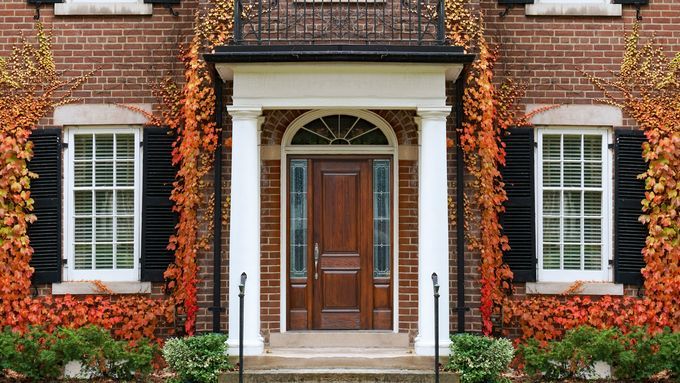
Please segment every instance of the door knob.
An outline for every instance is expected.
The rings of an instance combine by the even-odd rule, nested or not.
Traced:
[[[318,268],[319,254],[319,250],[318,243],[315,243],[314,246],[314,279],[317,280],[318,278]]]

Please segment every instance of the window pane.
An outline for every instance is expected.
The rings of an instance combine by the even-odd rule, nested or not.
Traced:
[[[95,257],[96,269],[113,269],[113,244],[96,244],[96,250]]]
[[[95,235],[96,236],[95,241],[100,243],[103,242],[113,242],[113,218],[109,217],[103,218],[96,218],[96,222]]]
[[[581,245],[564,245],[564,270],[581,270]]]
[[[95,162],[95,186],[102,187],[113,186],[113,162]]]
[[[92,187],[92,162],[76,162],[74,165],[74,187]]]
[[[585,245],[584,254],[584,270],[601,270],[602,264],[601,245]]]
[[[134,213],[134,190],[117,190],[116,193],[116,210],[117,214],[122,215],[130,215]]]
[[[319,118],[308,123],[297,132],[291,141],[292,145],[388,145],[389,143],[387,138],[383,132],[373,124],[356,116],[342,115],[332,115]]]
[[[560,269],[560,245],[548,244],[543,244],[543,269]]]
[[[561,183],[560,179],[561,177],[560,172],[561,172],[559,163],[543,162],[543,186],[550,187],[560,187]]]
[[[374,230],[373,237],[374,259],[374,266],[373,275],[377,278],[384,278],[389,277],[390,273],[391,232],[390,227],[391,220],[390,215],[390,160],[373,160],[373,208]]]
[[[564,149],[563,157],[565,161],[581,160],[581,135],[565,135],[563,138],[563,151]]]
[[[74,136],[74,152],[76,160],[91,160],[93,157],[93,152],[92,135],[88,134],[85,135],[79,134]]]
[[[602,230],[601,223],[601,219],[584,219],[584,243],[601,243],[601,234]]]
[[[75,269],[92,269],[92,246],[89,244],[75,244],[74,248],[75,252],[74,258],[75,262]]]
[[[117,134],[116,137],[116,159],[134,159],[135,151],[134,138],[134,134]]]
[[[560,191],[554,191],[544,190],[543,193],[543,211],[544,215],[556,216],[560,215]]]
[[[542,155],[544,160],[560,160],[561,156],[560,151],[560,147],[561,135],[543,135],[543,150]]]
[[[593,163],[585,162],[584,165],[584,186],[589,187],[602,187],[602,163]]]
[[[74,207],[76,215],[92,215],[92,191],[89,190],[85,191],[74,191]]]
[[[588,161],[588,160],[601,161],[602,157],[602,137],[599,135],[585,135],[584,138],[584,159]]]
[[[563,177],[564,177],[563,185],[566,187],[581,187],[581,170],[582,166],[581,162],[568,162],[564,164],[564,173]]]
[[[585,210],[584,215],[589,216],[600,217],[602,209],[602,202],[601,198],[603,193],[599,191],[584,191],[584,208]]]
[[[113,214],[113,191],[105,190],[95,191],[95,211],[97,215],[109,215]]]
[[[74,225],[74,234],[75,242],[79,243],[86,242],[88,243],[92,241],[92,218],[75,218]]]
[[[125,187],[126,186],[134,186],[134,162],[128,161],[123,162],[116,162],[116,185]]]
[[[290,262],[291,278],[306,278],[307,274],[307,201],[307,160],[292,160],[290,167],[290,221]]]
[[[581,216],[581,191],[564,191],[564,212],[565,216]]]
[[[133,244],[118,244],[116,247],[116,269],[131,269],[134,267],[133,252]]]
[[[116,220],[116,234],[117,242],[134,242],[134,217],[118,217]]]
[[[543,242],[560,243],[560,218],[551,218],[543,217]]]
[[[564,243],[581,243],[581,218],[563,218],[564,228],[563,226],[564,234]]]
[[[95,137],[95,155],[96,159],[113,159],[113,134],[97,134]]]

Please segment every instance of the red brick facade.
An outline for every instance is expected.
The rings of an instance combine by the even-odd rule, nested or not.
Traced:
[[[176,18],[160,5],[154,5],[153,16],[54,16],[52,4],[41,6],[41,20],[54,37],[56,67],[75,77],[94,70],[94,75],[75,95],[87,103],[117,104],[150,103],[158,110],[158,104],[151,91],[163,76],[180,74],[181,66],[177,59],[178,47],[190,35],[194,12],[208,0],[184,0],[173,9],[180,14]],[[561,16],[525,16],[524,5],[515,6],[504,16],[499,15],[506,9],[494,0],[470,0],[485,15],[488,35],[501,44],[501,57],[497,67],[498,78],[512,78],[527,84],[527,94],[522,104],[594,104],[601,95],[584,76],[582,71],[607,78],[620,63],[624,47],[624,34],[632,28],[636,16],[634,7],[623,6],[623,17]],[[261,192],[261,311],[262,329],[265,333],[280,331],[281,301],[281,193],[286,192],[281,183],[281,160],[266,159],[262,161]],[[399,332],[416,332],[418,316],[418,171],[417,160],[399,160],[399,238],[398,301]],[[642,7],[641,31],[645,38],[655,34],[668,53],[680,51],[680,2],[673,0],[650,0],[651,5]],[[0,56],[6,56],[21,35],[33,35],[35,8],[23,0],[6,0],[0,3]],[[197,331],[211,331],[213,259],[212,249],[199,254],[200,282],[198,289],[199,308]],[[479,254],[467,251],[465,261],[465,306],[470,308],[466,315],[467,330],[480,331],[478,266]],[[263,146],[280,145],[284,131],[304,110],[282,111],[264,111],[261,141]],[[417,145],[417,129],[414,121],[415,111],[376,111],[394,128],[400,145]],[[222,229],[222,305],[221,330],[227,331],[227,315],[228,277],[228,212],[225,212]],[[456,331],[456,237],[455,222],[449,224],[451,331]],[[230,149],[224,149],[223,166],[223,196],[229,196],[230,174]],[[455,150],[448,153],[449,194],[455,197]],[[225,88],[226,105],[230,103],[231,88],[228,84]],[[455,136],[455,124],[450,120],[448,136]],[[637,294],[637,288],[626,286],[625,294]],[[50,286],[40,286],[40,294],[50,294]],[[160,295],[160,285],[153,285],[153,295]],[[231,135],[227,118],[224,139]],[[518,285],[517,294],[524,294],[524,285]],[[211,222],[208,218],[201,229],[207,230]],[[449,105],[455,101],[449,87]],[[49,126],[54,123],[48,119],[40,125]],[[630,119],[624,119],[624,125],[632,126]],[[476,235],[474,226],[468,235]]]

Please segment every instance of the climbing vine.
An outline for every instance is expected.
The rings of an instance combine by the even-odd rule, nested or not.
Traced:
[[[172,155],[174,164],[179,166],[171,197],[179,217],[175,235],[170,238],[169,248],[175,252],[175,261],[165,273],[165,277],[170,280],[169,286],[176,301],[181,306],[186,318],[184,326],[187,334],[193,334],[198,307],[196,295],[198,282],[196,256],[199,250],[208,247],[206,238],[199,235],[200,221],[197,213],[202,205],[205,182],[204,178],[212,168],[215,153],[220,135],[214,116],[215,100],[212,76],[206,63],[202,58],[202,53],[224,43],[230,38],[233,24],[233,2],[225,0],[215,0],[206,15],[198,15],[194,28],[194,33],[189,44],[181,49],[180,58],[184,65],[184,82],[181,86],[175,83],[171,77],[166,78],[155,91],[165,107],[162,120],[152,119],[156,124],[166,124],[176,137]]]
[[[126,339],[138,339],[143,336],[153,338],[156,330],[163,319],[171,323],[173,317],[172,306],[168,301],[138,296],[117,297],[109,294],[79,299],[70,296],[58,297],[31,297],[30,290],[33,271],[29,263],[33,253],[27,233],[28,225],[36,220],[36,216],[32,214],[34,201],[31,197],[31,180],[40,176],[30,172],[27,166],[33,155],[30,137],[40,120],[46,117],[56,106],[77,101],[72,95],[92,74],[71,78],[64,78],[56,69],[52,55],[51,36],[38,22],[36,43],[24,38],[14,47],[9,58],[0,58],[0,329],[6,326],[25,331],[29,325],[43,326],[51,330],[58,326],[78,327],[89,323],[112,329],[117,336]]]

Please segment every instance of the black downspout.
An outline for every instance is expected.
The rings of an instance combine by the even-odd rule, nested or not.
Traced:
[[[213,232],[213,305],[210,309],[213,316],[212,332],[217,333],[221,333],[221,315],[222,311],[221,298],[221,285],[222,281],[221,277],[222,261],[221,255],[222,251],[222,145],[223,111],[224,107],[223,102],[223,84],[218,72],[213,65],[212,74],[215,98],[215,115],[216,129],[218,133],[218,138],[214,161],[214,201]]]
[[[455,113],[456,139],[456,244],[457,266],[457,333],[465,333],[465,317],[467,309],[465,305],[465,234],[464,221],[465,217],[464,200],[464,174],[465,170],[464,155],[460,139],[463,120],[463,104],[464,90],[465,72],[462,72],[455,84]]]

